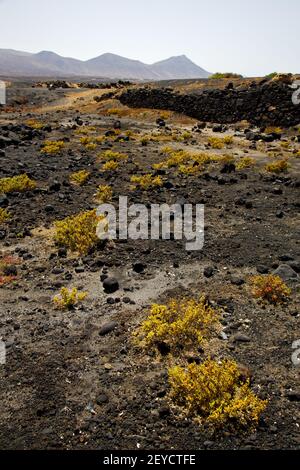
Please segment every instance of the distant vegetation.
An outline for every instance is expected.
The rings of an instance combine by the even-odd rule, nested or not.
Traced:
[[[243,76],[238,74],[229,72],[230,73],[224,73],[216,72],[216,73],[210,76],[209,79],[215,79],[232,78],[240,78],[238,79],[244,78]]]
[[[271,73],[266,75],[265,78],[267,78],[271,79],[277,76],[278,74],[278,72],[273,72]]]

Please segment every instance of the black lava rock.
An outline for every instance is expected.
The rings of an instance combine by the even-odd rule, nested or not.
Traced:
[[[111,294],[119,290],[119,283],[115,278],[111,278],[107,277],[103,282],[103,286],[105,293],[110,294]]]
[[[141,273],[144,272],[145,268],[145,265],[141,262],[137,262],[133,264],[133,271],[137,273]]]
[[[110,333],[111,332],[118,326],[117,322],[113,321],[106,323],[100,328],[99,334],[100,336],[104,336]]]
[[[209,278],[213,276],[214,274],[214,268],[211,266],[207,266],[209,267],[205,267],[204,270],[204,276],[207,278]]]

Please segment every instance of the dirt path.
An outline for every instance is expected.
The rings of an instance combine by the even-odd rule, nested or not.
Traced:
[[[93,89],[89,90],[77,90],[76,91],[72,90],[67,92],[65,97],[50,105],[40,107],[36,106],[32,108],[30,108],[30,112],[33,112],[41,115],[46,113],[60,111],[66,111],[74,108],[75,107],[80,107],[87,103],[91,102],[94,96],[100,96],[105,93],[106,90],[97,90]]]

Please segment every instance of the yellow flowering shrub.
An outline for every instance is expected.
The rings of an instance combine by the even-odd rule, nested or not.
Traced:
[[[284,141],[280,142],[280,144],[281,148],[285,149],[289,149],[290,147],[290,142],[286,141]]]
[[[45,141],[43,144],[41,151],[41,153],[53,155],[51,154],[57,154],[61,152],[65,145],[64,141]]]
[[[86,183],[90,176],[90,172],[86,170],[80,170],[80,171],[73,173],[70,177],[70,182],[75,185],[80,186],[81,186]]]
[[[198,172],[204,167],[202,166],[214,160],[214,156],[204,152],[191,152],[181,149],[177,150],[170,147],[164,147],[161,151],[167,155],[167,159],[157,164],[153,164],[152,167],[155,170],[174,168],[178,170],[181,173],[192,174]]]
[[[227,360],[223,360],[220,364],[219,362],[209,359],[199,365],[194,363],[190,364],[185,368],[178,366],[173,367],[169,369],[169,381],[171,390],[169,396],[173,403],[180,408],[188,415],[196,418],[200,424],[206,423],[211,425],[215,428],[224,428],[224,426],[234,429],[246,428],[247,430],[253,429],[257,426],[260,417],[267,405],[267,401],[263,401],[254,394],[250,388],[249,381],[242,382],[238,366],[235,361]]]
[[[140,188],[144,190],[148,190],[150,188],[158,187],[162,186],[163,182],[161,177],[159,176],[154,176],[151,174],[144,174],[146,175],[138,176],[132,176],[131,179],[131,183],[133,183],[132,188],[134,190],[138,188]]]
[[[250,168],[255,165],[255,161],[253,158],[249,157],[243,157],[237,162],[236,167],[236,169],[240,170],[243,169]]]
[[[94,141],[93,137],[83,136],[85,137],[81,137],[80,139],[80,143],[85,146],[91,143],[93,143],[93,139]]]
[[[270,134],[274,133],[278,134],[282,134],[283,130],[282,128],[273,126],[270,126],[266,128],[265,131],[266,134]]]
[[[286,172],[288,168],[288,163],[286,159],[281,159],[283,160],[279,160],[266,165],[265,169],[269,172],[277,174],[279,174],[283,172]]]
[[[235,157],[231,154],[223,154],[225,155],[216,156],[212,159],[217,163],[224,164],[228,164],[232,163],[235,164],[236,162]]]
[[[203,169],[201,165],[197,164],[192,164],[194,165],[179,165],[178,169],[179,173],[186,175],[193,175],[197,174]]]
[[[3,193],[23,192],[32,190],[36,188],[36,182],[28,177],[28,175],[24,174],[12,177],[10,177],[0,178],[0,194]]]
[[[151,348],[162,342],[168,344],[171,350],[175,350],[179,348],[189,348],[201,346],[219,327],[219,314],[211,307],[207,303],[203,296],[198,300],[185,298],[178,300],[172,300],[166,305],[152,304],[149,316],[142,324],[135,333],[138,342],[142,347]]]
[[[86,150],[91,151],[92,151],[96,150],[97,146],[97,144],[95,143],[88,143],[90,144],[85,145]]]
[[[125,160],[129,157],[126,154],[109,150],[106,150],[106,151],[99,155],[99,157],[101,160],[108,161],[118,161]]]
[[[162,153],[167,154],[168,154],[172,153],[175,149],[169,146],[166,146],[161,149]]]
[[[208,138],[208,142],[213,149],[220,149],[224,148],[225,145],[231,145],[233,142],[233,137],[231,136],[225,136],[224,138],[214,137],[213,136]]]
[[[57,308],[62,309],[69,310],[73,308],[81,302],[88,296],[87,292],[78,292],[77,288],[70,289],[70,290],[64,287],[63,287],[60,291],[59,295],[56,295],[53,299],[54,304]]]
[[[45,125],[41,122],[37,120],[33,119],[30,119],[25,122],[25,123],[27,126],[33,128],[31,129],[39,130],[43,128],[44,126]]]
[[[113,161],[107,161],[102,167],[102,171],[106,172],[107,171],[114,171],[118,169],[119,167],[119,163],[117,161]]]
[[[234,140],[232,136],[225,136],[223,139],[224,144],[226,145],[230,145],[232,144]]]
[[[7,222],[11,217],[10,213],[5,209],[1,208],[0,209],[0,224],[3,224]]]
[[[106,136],[98,136],[94,138],[94,142],[98,144],[100,144],[104,142],[106,138],[104,137]]]
[[[257,298],[270,303],[275,304],[282,303],[287,300],[291,293],[291,289],[289,289],[280,277],[276,275],[268,274],[270,275],[259,275],[251,277],[250,281],[253,287],[253,295]]]
[[[96,200],[101,203],[106,203],[111,201],[113,193],[112,188],[108,185],[100,185],[97,190],[97,192],[95,196]]]
[[[60,221],[56,221],[54,225],[55,231],[54,239],[57,245],[65,247],[69,249],[73,252],[79,252],[80,254],[84,254],[97,244],[98,240],[96,232],[97,225],[105,216],[98,217],[95,209],[88,211],[79,213],[78,215],[68,217]]]
[[[156,171],[159,170],[164,169],[165,167],[165,162],[160,162],[152,165],[152,169]]]
[[[97,130],[96,127],[90,126],[81,126],[81,127],[75,130],[75,134],[80,135],[86,135]]]
[[[80,138],[80,142],[86,149],[87,150],[91,151],[96,150],[97,146],[100,144],[105,140],[105,136],[87,136],[87,135]]]
[[[111,108],[106,110],[107,114],[110,115],[114,116],[121,117],[125,116],[128,112],[126,108]]]

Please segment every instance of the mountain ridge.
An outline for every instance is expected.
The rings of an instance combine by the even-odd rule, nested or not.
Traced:
[[[105,53],[93,58],[84,61],[70,57],[64,57],[51,51],[41,51],[37,53],[33,53],[8,49],[0,49],[0,74],[10,76],[30,76],[34,77],[49,76],[58,77],[67,76],[104,77],[113,79],[117,78],[122,79],[134,79],[149,80],[207,78],[211,74],[194,63],[185,55],[174,56],[164,60],[151,64],[147,64],[141,61],[127,58],[113,53]]]

